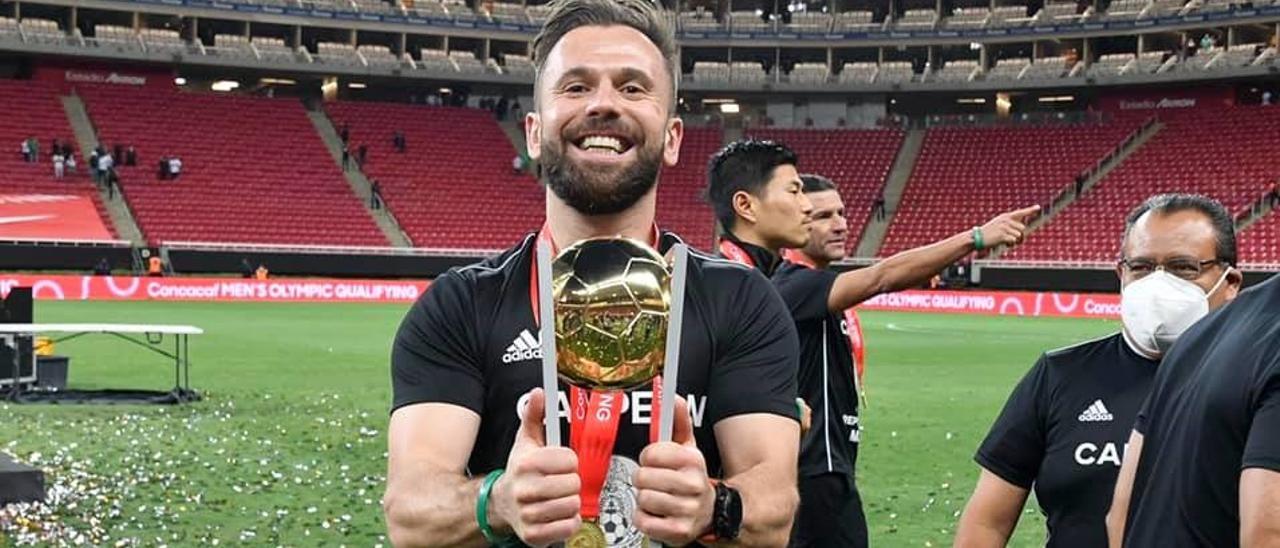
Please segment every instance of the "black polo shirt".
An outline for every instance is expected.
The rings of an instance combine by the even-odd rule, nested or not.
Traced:
[[[1234,301],[1206,317],[1185,332],[1164,359],[1148,399],[1134,428],[1145,437],[1132,493],[1125,538],[1125,546],[1237,546],[1239,542],[1239,481],[1242,469],[1259,468],[1280,472],[1280,275],[1241,293]]]
[[[504,466],[520,423],[517,413],[520,397],[541,384],[541,356],[538,331],[530,301],[530,270],[534,265],[536,237],[529,235],[520,245],[482,263],[451,270],[438,278],[405,316],[392,350],[393,408],[430,401],[467,407],[482,417],[479,432],[468,462],[469,473],[478,476]],[[796,419],[797,337],[785,307],[764,277],[750,268],[691,251],[686,290],[677,392],[689,401],[697,443],[714,478],[724,475],[720,452],[712,426],[725,418],[748,413],[770,413]],[[648,444],[652,394],[647,388],[630,392],[624,402],[619,433],[601,504],[601,523],[612,545],[629,545],[639,534],[630,523],[635,501],[630,479],[641,450]],[[565,442],[569,433],[567,389],[563,384],[558,398]],[[679,239],[668,233],[659,238],[662,253]]]
[[[1015,388],[974,458],[982,467],[1014,485],[1034,491],[1048,523],[1047,547],[1106,546],[1105,516],[1108,511],[1130,429],[1148,393],[1159,364],[1133,351],[1118,334],[1045,353]]]
[[[784,261],[774,274],[772,281],[789,309],[800,339],[800,361],[799,380],[800,394],[812,409],[812,427],[802,440],[799,471],[802,478],[836,471],[852,476],[856,465],[860,433],[854,363],[847,332],[849,328],[843,314],[831,312],[828,307],[829,296],[838,274],[829,270],[819,269]]]

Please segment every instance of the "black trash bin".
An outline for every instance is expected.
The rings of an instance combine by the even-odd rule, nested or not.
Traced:
[[[61,390],[66,389],[69,369],[69,357],[63,356],[37,356],[37,387],[44,389]]]

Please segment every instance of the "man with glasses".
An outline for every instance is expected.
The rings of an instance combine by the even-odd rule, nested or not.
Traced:
[[[1168,194],[1149,198],[1127,217],[1117,272],[1121,285],[1122,332],[1043,354],[1014,391],[974,458],[982,468],[978,483],[959,523],[955,545],[966,547],[1004,546],[1008,542],[1032,486],[1047,520],[1049,547],[1104,546],[1108,542],[1105,520],[1130,431],[1147,396],[1161,360],[1184,331],[1207,313],[1236,298],[1243,276],[1235,267],[1237,256],[1233,219],[1219,202],[1198,195]]]

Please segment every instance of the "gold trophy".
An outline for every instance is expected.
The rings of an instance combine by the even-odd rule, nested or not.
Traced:
[[[681,244],[673,247],[673,270],[658,252],[641,242],[621,237],[582,240],[560,252],[552,262],[547,244],[539,244],[539,307],[543,352],[543,383],[551,402],[561,379],[570,385],[571,445],[579,456],[582,483],[583,525],[565,544],[571,548],[603,548],[609,543],[599,524],[599,496],[607,473],[617,431],[624,391],[642,387],[662,374],[665,380],[657,411],[665,441],[670,439],[677,361],[667,345],[678,349],[687,248]],[[559,406],[548,405],[546,420],[548,446],[560,444]]]

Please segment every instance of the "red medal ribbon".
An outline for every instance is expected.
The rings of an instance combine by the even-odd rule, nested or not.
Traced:
[[[575,386],[570,386],[570,446],[579,457],[581,516],[587,520],[595,520],[599,515],[600,494],[608,473],[610,460],[617,436],[623,404],[626,394],[620,391],[589,390]],[[657,441],[662,380],[660,375],[652,380],[653,399],[650,429],[650,444]],[[539,292],[536,259],[530,267],[530,299],[535,325],[540,325]],[[546,242],[554,254],[558,253],[558,248],[552,238],[548,227],[544,226],[537,237],[538,243]],[[650,245],[656,245],[660,234],[655,224]]]
[[[746,251],[734,242],[726,238],[719,241],[719,249],[722,256],[732,261],[752,267],[756,267],[753,260]]]

